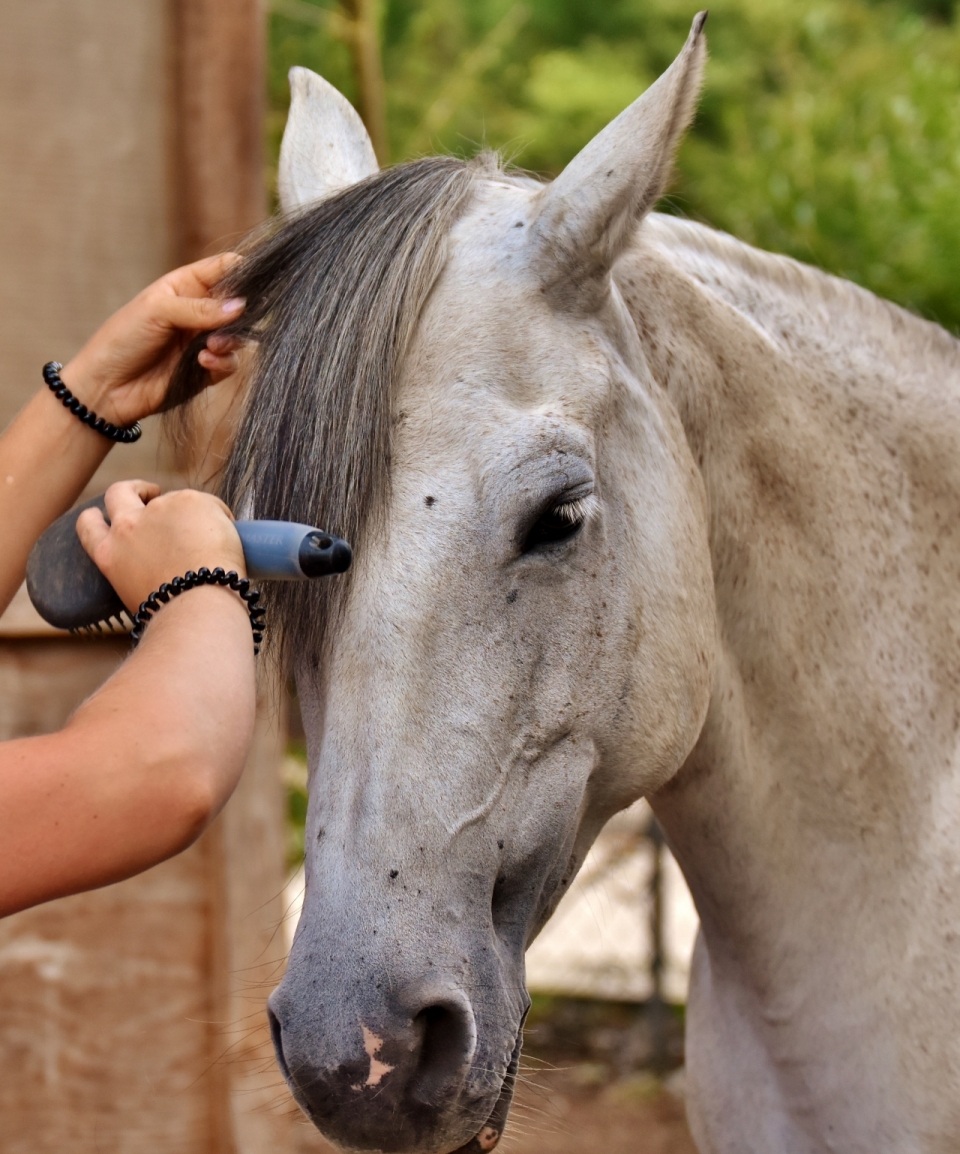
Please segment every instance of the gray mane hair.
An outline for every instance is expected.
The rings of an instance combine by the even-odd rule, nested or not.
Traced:
[[[477,177],[497,171],[497,158],[486,153],[471,161],[436,156],[387,169],[296,215],[250,243],[242,262],[217,291],[248,300],[243,318],[220,331],[254,339],[257,351],[236,438],[221,479],[220,494],[230,507],[256,517],[286,519],[315,525],[349,540],[356,554],[382,523],[389,486],[394,397],[400,367],[422,308],[446,260],[446,237],[467,202]],[[270,585],[265,592],[267,639],[282,662],[319,660],[329,625],[339,614],[350,574],[344,576]],[[185,353],[171,387],[170,404],[179,404],[200,390],[195,344]]]

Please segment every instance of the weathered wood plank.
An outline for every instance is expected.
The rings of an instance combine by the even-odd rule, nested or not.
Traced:
[[[177,1150],[187,1154],[208,1150],[208,1096],[195,1088],[206,1064],[207,1032],[206,924],[208,897],[202,847],[128,882],[54,902],[0,921],[0,1067],[8,1073],[0,1082],[3,1151],[16,1154],[58,1150]],[[0,646],[0,739],[53,730],[118,665],[126,645],[120,642],[25,641]]]
[[[189,852],[131,881],[43,906],[0,922],[0,1145],[4,1154],[127,1154],[264,1154],[316,1146],[279,1083],[269,1046],[262,1002],[283,961],[277,930],[283,881],[282,798],[277,773],[283,735],[265,706],[243,783],[215,826]],[[262,217],[260,12],[254,0],[35,0],[0,6],[0,170],[0,424],[5,424],[38,386],[40,366],[53,357],[65,361],[108,314],[167,268],[239,236]],[[113,671],[128,647],[123,639],[80,642],[61,637],[32,638],[37,622],[21,604],[0,625],[0,739],[54,730]],[[183,482],[152,418],[139,445],[115,450],[89,487],[95,493],[119,477],[145,475],[167,486]]]

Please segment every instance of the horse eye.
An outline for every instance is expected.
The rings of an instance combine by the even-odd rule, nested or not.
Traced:
[[[574,536],[582,528],[589,511],[589,498],[578,498],[573,500],[563,501],[547,509],[537,520],[528,532],[522,551],[526,553],[542,547],[560,543]]]

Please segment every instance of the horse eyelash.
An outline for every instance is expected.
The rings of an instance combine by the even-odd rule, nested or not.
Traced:
[[[571,524],[581,524],[585,522],[593,511],[596,505],[595,498],[591,495],[556,504],[550,512]]]

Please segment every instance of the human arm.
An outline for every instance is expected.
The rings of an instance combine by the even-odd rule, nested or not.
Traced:
[[[148,287],[114,315],[97,332],[60,373],[64,382],[86,406],[116,425],[128,425],[160,409],[173,366],[193,333],[221,326],[241,313],[243,301],[221,301],[209,293],[237,257],[228,253],[175,270]],[[112,442],[81,423],[43,385],[0,438],[0,517],[4,546],[0,554],[0,614],[6,608],[24,578],[27,558],[36,539],[53,520],[73,504],[111,448]],[[236,370],[235,341],[214,334],[198,356],[213,384]]]
[[[108,884],[147,868],[189,846],[226,801],[240,777],[256,716],[252,633],[244,602],[227,588],[203,586],[175,598],[155,615],[135,652],[103,687],[81,706],[60,732],[0,744],[0,916],[58,896]],[[156,486],[127,481],[108,490],[109,529],[96,509],[82,515],[78,528],[82,541],[132,610],[165,580],[205,565],[244,572],[242,548],[225,507],[212,496],[185,490],[154,498]]]

